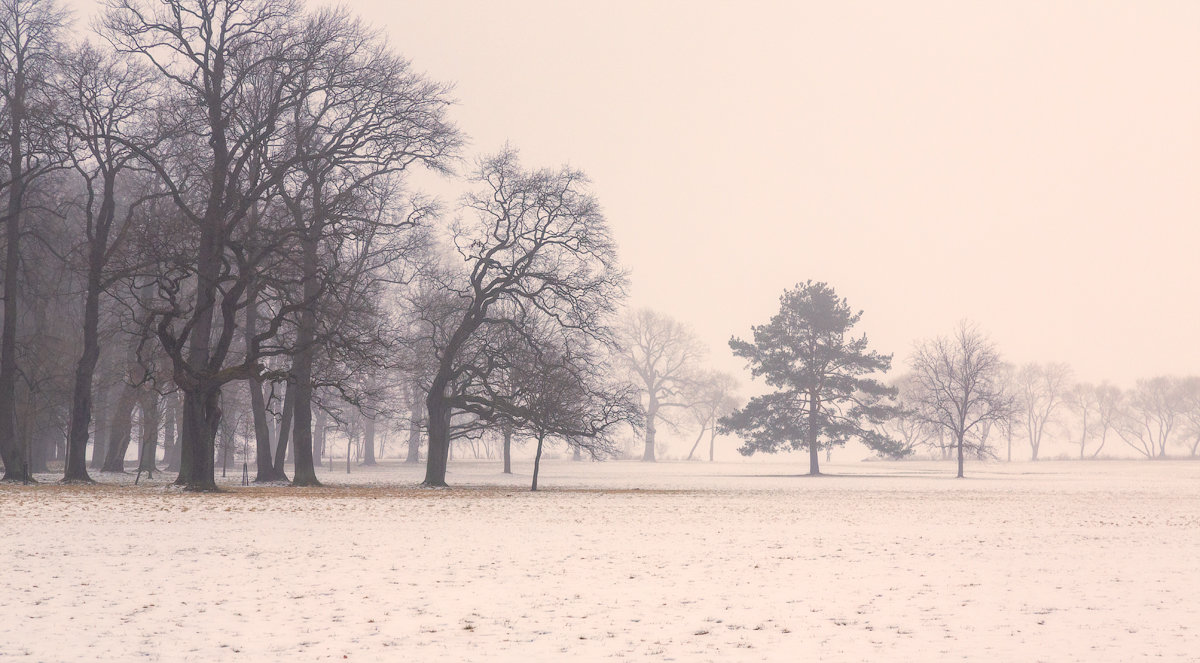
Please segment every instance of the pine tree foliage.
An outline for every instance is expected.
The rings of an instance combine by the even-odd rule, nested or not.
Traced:
[[[743,455],[792,449],[809,449],[812,474],[819,474],[817,451],[857,438],[881,453],[892,454],[902,445],[868,426],[878,425],[893,415],[895,390],[870,376],[888,371],[892,357],[869,350],[867,337],[850,334],[863,312],[856,312],[825,283],[810,281],[784,293],[779,311],[767,324],[753,327],[753,343],[734,337],[729,343],[735,355],[745,359],[754,377],[775,388],[775,392],[752,398],[746,406],[721,420],[722,430],[741,436],[745,442],[739,450]]]

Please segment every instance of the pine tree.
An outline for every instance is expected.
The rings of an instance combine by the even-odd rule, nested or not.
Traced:
[[[895,390],[868,376],[888,371],[892,357],[868,350],[867,336],[853,337],[850,332],[863,313],[855,311],[825,283],[810,281],[782,294],[780,311],[767,324],[753,327],[753,343],[734,337],[729,343],[735,355],[746,359],[754,378],[762,378],[777,391],[752,398],[746,406],[721,419],[722,430],[741,436],[746,443],[738,450],[745,456],[759,451],[773,453],[783,448],[809,450],[811,475],[819,475],[819,450],[857,438],[876,451],[895,452],[901,445],[866,425],[877,425],[892,416]]]

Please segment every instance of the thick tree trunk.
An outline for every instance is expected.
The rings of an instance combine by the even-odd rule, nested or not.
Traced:
[[[294,388],[296,393],[293,416],[293,441],[295,463],[292,482],[292,486],[317,486],[321,485],[316,476],[313,457],[312,393],[311,374],[307,361],[297,358],[296,382]]]
[[[409,435],[407,443],[407,452],[405,462],[415,464],[420,462],[421,425],[422,413],[421,403],[414,393],[413,401],[410,413],[410,422]]]
[[[5,467],[4,481],[28,481],[26,449],[17,434],[16,417],[16,383],[18,371],[16,349],[19,291],[18,287],[22,212],[25,186],[23,169],[24,163],[22,126],[24,111],[24,73],[18,70],[14,78],[12,96],[9,100],[9,185],[5,235],[6,245],[3,284],[3,320],[0,329],[0,457]]]
[[[435,381],[435,387],[431,390],[426,399],[428,422],[428,445],[427,470],[424,485],[434,487],[443,487],[447,485],[445,479],[449,457],[450,445],[449,434],[450,408],[445,402],[444,392],[445,382]]]
[[[363,459],[361,464],[365,466],[372,466],[376,465],[375,450],[375,420],[370,417],[364,417],[363,426]]]
[[[511,446],[513,434],[513,430],[511,426],[506,425],[502,427],[502,440],[503,473],[508,474],[512,474],[511,465]]]
[[[286,385],[279,427],[278,439],[275,448],[274,471],[279,480],[287,480],[285,469],[285,464],[289,444],[293,429],[294,407],[296,396],[296,390],[290,378]]]
[[[109,242],[109,233],[115,213],[115,176],[110,174],[104,178],[102,203],[95,221],[93,236],[89,238],[88,268],[82,325],[83,339],[83,350],[75,371],[72,405],[69,423],[64,481],[92,482],[87,472],[85,457],[88,438],[88,431],[92,417],[92,396],[95,371],[100,355],[99,332],[99,317],[100,299],[103,289],[103,270]]]
[[[655,462],[656,426],[656,418],[658,407],[658,400],[651,394],[648,405],[646,416],[645,447],[642,462]]]
[[[108,425],[111,417],[111,411],[113,398],[112,394],[113,388],[108,384],[103,370],[101,373],[103,383],[96,390],[96,408],[92,417],[94,424],[94,439],[91,458],[89,462],[89,469],[96,470],[102,468],[104,459],[106,455],[110,433]]]
[[[313,460],[312,402],[313,393],[312,375],[317,327],[317,316],[314,308],[320,294],[320,284],[318,278],[318,240],[310,231],[301,240],[302,255],[303,289],[305,300],[308,304],[301,313],[297,331],[297,347],[301,350],[295,355],[292,371],[296,396],[293,407],[293,447],[294,469],[292,486],[319,486]]]
[[[539,435],[537,439],[537,446],[535,456],[535,460],[532,479],[531,491],[538,491],[538,481],[540,466],[540,459],[542,455],[544,435]]]
[[[153,471],[157,469],[156,462],[158,433],[160,422],[158,403],[158,393],[152,390],[146,390],[142,396],[141,405],[141,438],[139,472],[147,472],[149,478],[153,478]]]
[[[125,460],[132,437],[132,421],[133,413],[138,401],[138,393],[137,389],[126,384],[122,386],[122,392],[113,411],[109,426],[109,442],[102,468],[103,472],[123,472]]]
[[[256,476],[254,480],[257,483],[282,480],[287,478],[276,472],[271,447],[271,437],[267,414],[262,381],[253,376],[246,382],[250,393],[250,402],[256,442]],[[247,345],[257,333],[257,315],[258,287],[253,286],[247,296],[248,302],[246,307],[244,336]]]
[[[214,454],[217,431],[221,417],[220,401],[221,387],[203,380],[193,389],[184,390],[181,435],[182,458],[180,472],[176,482],[190,491],[207,492],[216,491]]]

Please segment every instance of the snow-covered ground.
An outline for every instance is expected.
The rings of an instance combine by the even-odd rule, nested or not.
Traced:
[[[802,465],[761,463],[577,463],[555,460],[544,464],[541,493],[528,493],[528,464],[504,478],[495,462],[454,462],[449,480],[460,487],[448,490],[415,489],[423,471],[397,464],[322,473],[327,489],[238,488],[216,495],[183,494],[157,480],[146,486],[0,486],[0,659],[37,661],[504,660],[854,660],[1107,661],[1200,659],[1200,462],[1063,462],[970,464],[967,480],[955,480],[949,463],[863,463],[829,466],[839,476],[804,478]]]

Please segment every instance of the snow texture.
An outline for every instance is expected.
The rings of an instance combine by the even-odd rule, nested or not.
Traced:
[[[149,485],[0,487],[0,548],[5,563],[0,601],[0,658],[17,661],[433,660],[890,661],[1089,661],[1198,660],[1200,645],[1200,462],[1053,462],[968,465],[969,479],[955,480],[949,463],[866,463],[828,467],[836,476],[806,478],[800,465],[753,463],[579,463],[555,460],[543,463],[543,492],[528,493],[528,475],[502,476],[496,462],[452,462],[449,490],[417,488],[422,468],[396,464],[321,474],[329,488],[237,487],[216,495],[183,494],[159,477]]]

